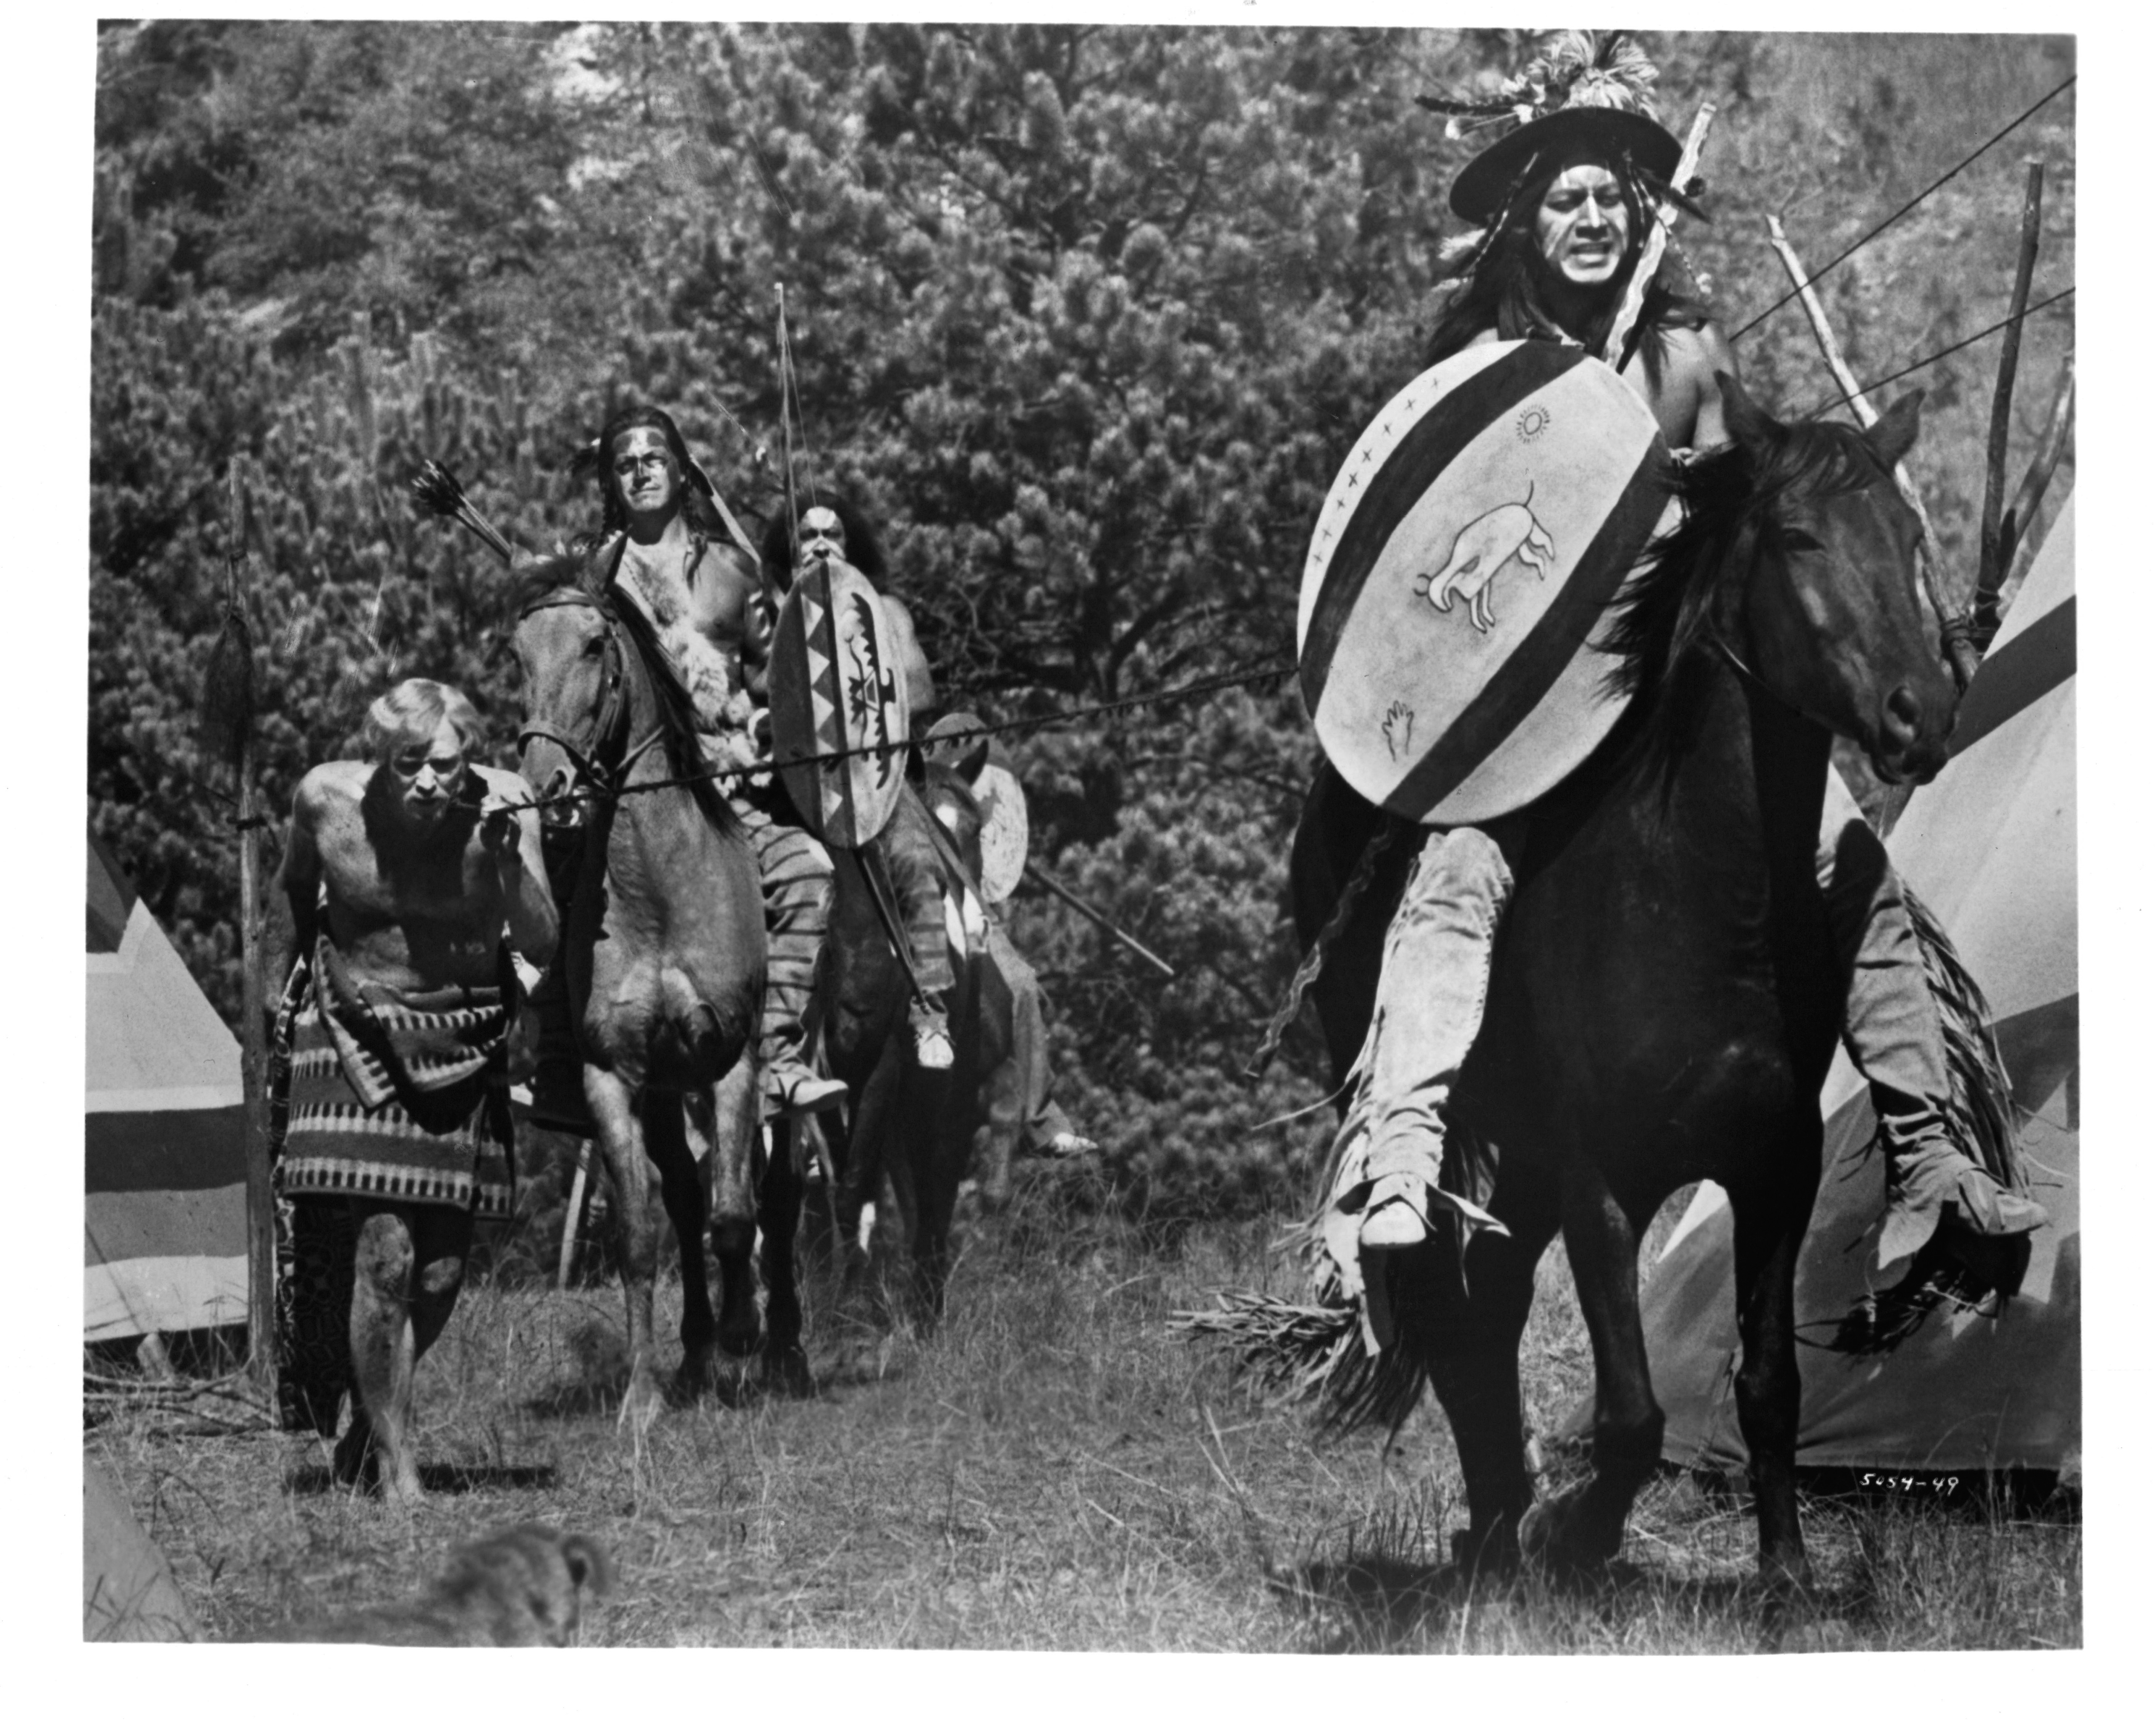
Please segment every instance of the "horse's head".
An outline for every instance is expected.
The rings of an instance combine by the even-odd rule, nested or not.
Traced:
[[[521,770],[542,798],[554,796],[598,773],[598,759],[617,729],[624,706],[623,657],[608,611],[602,601],[572,584],[543,591],[524,607],[516,626],[514,643],[522,672],[526,717],[520,736]]]
[[[1762,681],[1787,704],[1832,731],[1859,742],[1880,778],[1892,783],[1929,781],[1944,763],[1957,702],[1954,685],[1918,601],[1915,565],[1922,529],[1895,485],[1894,468],[1917,439],[1921,393],[1905,396],[1867,432],[1832,424],[1779,424],[1754,404],[1732,377],[1718,375],[1727,419],[1751,478],[1745,516],[1756,539],[1740,617],[1750,664]]]

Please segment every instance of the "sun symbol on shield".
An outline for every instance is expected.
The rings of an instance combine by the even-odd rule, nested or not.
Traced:
[[[1536,404],[1528,407],[1522,412],[1516,422],[1516,431],[1519,439],[1524,443],[1536,439],[1548,429],[1551,422],[1551,413],[1545,406]]]

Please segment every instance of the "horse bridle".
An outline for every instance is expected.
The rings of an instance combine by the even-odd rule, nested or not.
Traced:
[[[588,780],[602,792],[617,791],[637,758],[660,739],[664,731],[657,725],[640,742],[624,747],[618,762],[609,767],[601,756],[626,717],[628,706],[624,694],[625,661],[612,607],[603,598],[572,585],[547,593],[526,605],[519,614],[519,622],[542,610],[558,607],[588,608],[598,613],[603,624],[605,644],[602,670],[603,689],[588,744],[542,718],[528,718],[518,732],[517,746],[520,759],[532,738],[547,739],[562,749],[578,777]]]

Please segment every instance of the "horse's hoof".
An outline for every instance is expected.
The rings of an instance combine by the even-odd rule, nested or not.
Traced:
[[[789,1396],[803,1397],[812,1394],[815,1388],[813,1373],[806,1352],[798,1344],[767,1349],[762,1369],[766,1387]]]
[[[1562,1581],[1592,1580],[1603,1575],[1617,1549],[1579,1546],[1573,1497],[1569,1492],[1532,1503],[1519,1522],[1518,1542],[1522,1558],[1551,1578]]]
[[[762,1342],[763,1332],[760,1321],[752,1319],[743,1322],[722,1324],[718,1333],[718,1348],[726,1356],[738,1359],[750,1357],[756,1353]]]
[[[334,1449],[331,1461],[331,1478],[338,1486],[372,1493],[380,1491],[381,1477],[378,1453],[371,1439],[368,1425],[357,1417]]]
[[[682,1403],[694,1402],[715,1389],[719,1383],[720,1368],[707,1347],[687,1352],[675,1373],[669,1396]]]
[[[1476,1537],[1471,1529],[1455,1530],[1450,1540],[1451,1562],[1460,1577],[1474,1581],[1508,1580],[1517,1574],[1520,1559],[1519,1531],[1507,1534],[1502,1529]]]

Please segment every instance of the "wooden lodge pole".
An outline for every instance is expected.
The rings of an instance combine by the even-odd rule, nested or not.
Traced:
[[[2027,173],[2017,267],[2008,321],[2004,331],[1987,446],[1986,480],[1981,519],[1979,574],[1971,608],[1973,634],[1979,651],[1987,647],[1999,627],[1999,594],[2013,558],[2014,538],[2025,531],[2025,519],[2001,516],[2022,325],[2041,239],[2044,167],[2040,160],[2025,162]]]
[[[557,1291],[566,1291],[569,1285],[586,1203],[593,1148],[591,1139],[580,1141],[561,1242],[557,1267]]]
[[[275,1316],[276,1276],[275,1196],[269,1156],[265,1005],[259,904],[261,857],[252,711],[244,710],[237,750],[237,819],[239,827],[240,938],[243,1000],[240,1035],[244,1119],[248,1241],[249,1373],[258,1386],[274,1394],[280,1361]],[[228,602],[244,614],[244,540],[245,496],[239,462],[235,456],[230,468],[227,562]]]
[[[2039,542],[2031,527],[2065,449],[2073,418],[2076,389],[2074,359],[2071,352],[2062,364],[2042,441],[2018,489],[2010,516],[2013,523],[2013,543],[2008,572],[2001,584],[2001,592],[2023,573],[2033,558]]]
[[[1810,280],[1775,215],[1766,217],[1772,243],[1794,286],[1825,361],[1855,414],[1866,429],[1876,423],[1878,415],[1868,401],[1846,362]],[[1943,553],[1925,506],[1905,463],[1897,463],[1894,475],[1898,490],[1917,517],[1923,535],[1922,575],[1927,593],[1941,623],[1952,657],[1957,684],[1965,689],[1976,668],[1979,652],[1964,631],[1947,626],[1957,613],[1948,606],[1941,583],[1945,565]]]

